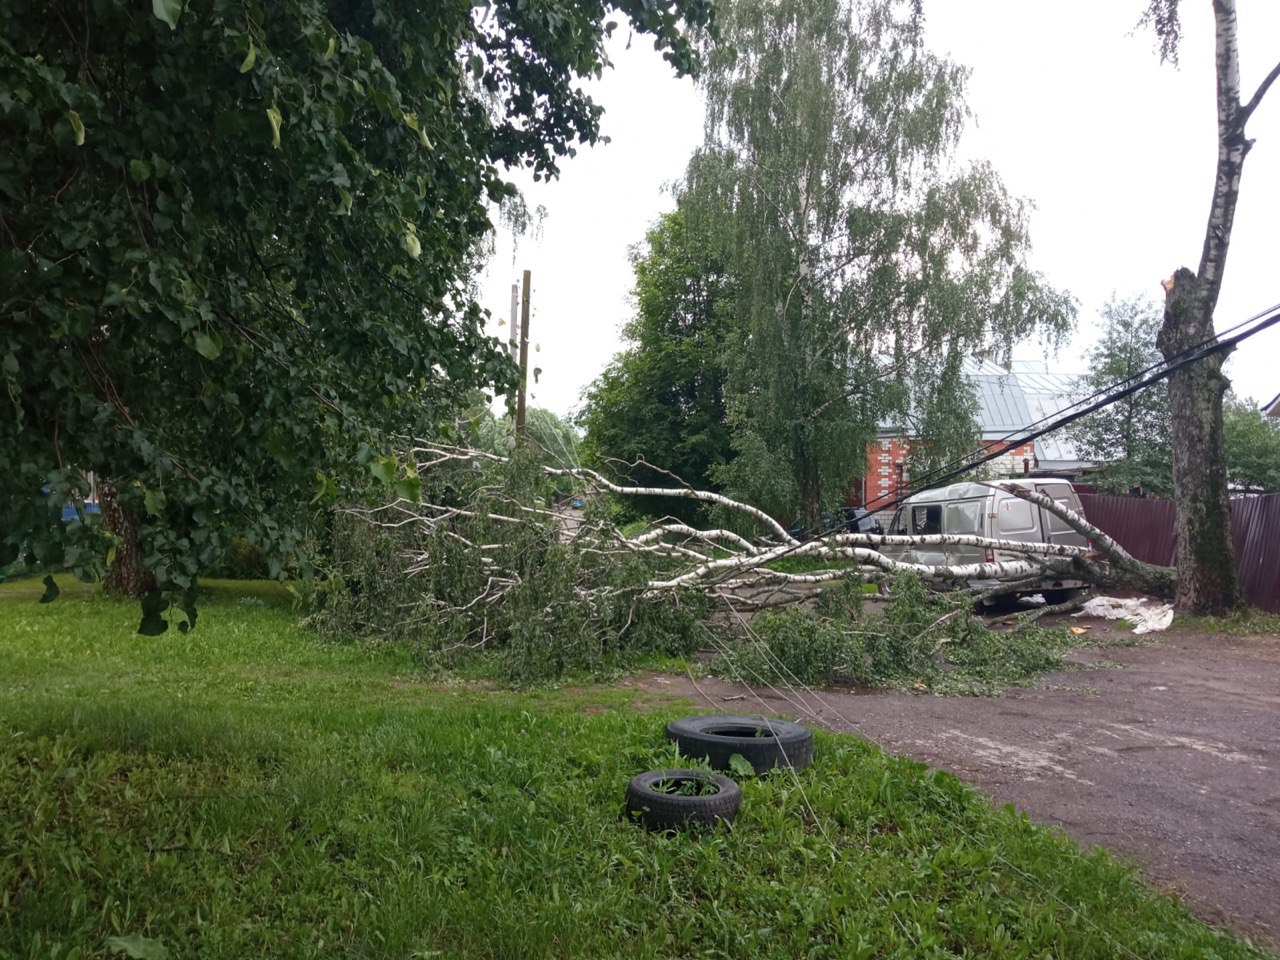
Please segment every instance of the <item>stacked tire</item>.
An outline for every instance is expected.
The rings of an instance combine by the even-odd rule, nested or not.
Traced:
[[[751,715],[697,715],[673,721],[666,726],[666,736],[677,744],[681,755],[704,760],[717,772],[692,769],[649,770],[632,778],[626,790],[626,814],[650,830],[671,830],[692,827],[707,827],[732,822],[741,805],[741,791],[737,783],[724,773],[733,770],[733,757],[742,757],[757,775],[782,766],[800,770],[811,765],[813,757],[813,733],[799,724]]]

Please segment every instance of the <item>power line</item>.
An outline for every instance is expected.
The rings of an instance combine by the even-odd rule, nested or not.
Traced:
[[[1109,385],[1057,412],[1032,423],[1021,431],[1008,434],[991,445],[962,455],[914,480],[910,488],[899,492],[877,510],[885,510],[895,507],[908,497],[922,488],[940,485],[1005,454],[1011,449],[1033,441],[1169,377],[1184,366],[1229,349],[1252,336],[1280,322],[1280,303],[1229,328],[1221,334],[1207,337],[1167,359],[1151,365],[1134,375]],[[886,500],[889,495],[882,495],[863,507]],[[1252,328],[1235,333],[1255,323]]]

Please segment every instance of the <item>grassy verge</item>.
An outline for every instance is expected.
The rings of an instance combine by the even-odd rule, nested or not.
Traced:
[[[1176,902],[1153,894],[1104,854],[1083,855],[1068,840],[991,805],[953,777],[885,756],[856,737],[819,735],[813,769],[747,781],[736,827],[700,836],[649,836],[621,819],[622,790],[632,773],[678,761],[661,736],[662,722],[686,708],[668,703],[652,713],[610,688],[516,694],[422,683],[396,650],[324,645],[294,623],[287,596],[274,587],[217,585],[191,635],[136,636],[136,609],[73,586],[54,605],[38,606],[39,584],[10,584],[0,594],[0,956],[67,958],[129,954],[182,956],[575,957],[1087,957],[1237,958],[1262,956],[1247,945],[1197,924]]]
[[[1280,637],[1280,614],[1271,613],[1254,607],[1247,607],[1230,616],[1222,617],[1194,617],[1178,616],[1175,621],[1176,627],[1195,632],[1222,634],[1238,636]]]

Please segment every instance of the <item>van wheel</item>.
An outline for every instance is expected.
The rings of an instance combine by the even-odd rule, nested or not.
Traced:
[[[1014,609],[1019,595],[1015,594],[1002,594],[991,598],[975,601],[975,613],[986,616],[1004,614]]]
[[[1083,588],[1065,588],[1063,589],[1054,589],[1042,591],[1042,595],[1047,605],[1053,606],[1063,604],[1075,599],[1080,596],[1085,592]]]

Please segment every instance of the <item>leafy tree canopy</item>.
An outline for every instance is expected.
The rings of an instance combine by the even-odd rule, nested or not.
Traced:
[[[1280,492],[1280,422],[1264,417],[1252,399],[1241,400],[1228,396],[1224,405],[1224,442],[1229,482],[1235,489],[1269,493]]]
[[[1173,497],[1172,436],[1168,383],[1163,380],[1078,421],[1068,430],[1081,458],[1103,464],[1102,470],[1089,476],[1089,481],[1105,492],[1125,494],[1137,492],[1152,496]],[[1154,341],[1163,321],[1160,307],[1143,297],[1113,298],[1100,311],[1106,323],[1101,337],[1088,356],[1090,372],[1076,384],[1080,395],[1092,395],[1164,362]],[[1263,492],[1280,491],[1280,425],[1263,417],[1255,403],[1228,395],[1224,405],[1223,432],[1227,477],[1233,489]]]
[[[1106,466],[1088,479],[1100,489],[1111,493],[1128,493],[1138,490],[1149,495],[1172,497],[1172,442],[1167,382],[1160,381],[1076,422],[1069,430],[1080,457]],[[1105,324],[1102,335],[1087,357],[1089,372],[1076,385],[1080,395],[1091,395],[1164,362],[1155,342],[1163,317],[1160,307],[1143,297],[1118,298],[1115,294],[1100,312]]]
[[[716,471],[731,455],[723,394],[729,277],[715,231],[694,231],[680,209],[662,217],[647,234],[644,244],[633,249],[635,318],[624,329],[630,345],[587,390],[580,422],[586,429],[585,452],[595,466],[608,469],[644,461],[656,469],[637,464],[622,471],[639,485],[670,485],[672,474],[696,488],[717,490]],[[640,510],[690,516],[698,507],[687,501],[666,499],[660,502],[642,501]]]
[[[90,471],[110,486],[139,537],[142,562],[162,587],[186,589],[235,535],[267,550],[276,572],[293,562],[306,573],[309,512],[371,474],[413,492],[414,476],[387,454],[392,433],[444,430],[467,391],[509,383],[513,365],[482,331],[483,316],[465,286],[493,205],[514,196],[501,168],[526,165],[540,178],[557,174],[557,159],[598,138],[599,110],[576,83],[607,65],[603,44],[613,10],[654,39],[679,72],[694,65],[686,28],[709,20],[709,0],[577,0],[499,0],[495,3],[326,0],[152,0],[0,5],[0,395],[8,410],[0,422],[0,563],[21,554],[99,576],[111,546],[90,524],[64,526],[55,518],[62,503],[85,496]]]
[[[926,49],[919,4],[892,0],[742,0],[726,10],[707,61],[708,139],[689,165],[683,199],[692,223],[720,234],[731,257],[733,342],[727,352],[726,409],[736,455],[720,475],[732,491],[779,515],[794,515],[797,504],[807,525],[816,527],[821,505],[839,499],[864,466],[866,446],[880,421],[911,416],[926,424],[953,425],[948,409],[972,412],[972,398],[958,372],[964,355],[1007,356],[1014,342],[1036,331],[1056,337],[1072,324],[1074,303],[1026,268],[1028,240],[1025,205],[1008,195],[995,172],[983,163],[963,169],[951,157],[969,114],[963,97],[967,71]],[[941,457],[950,429],[924,441]]]

